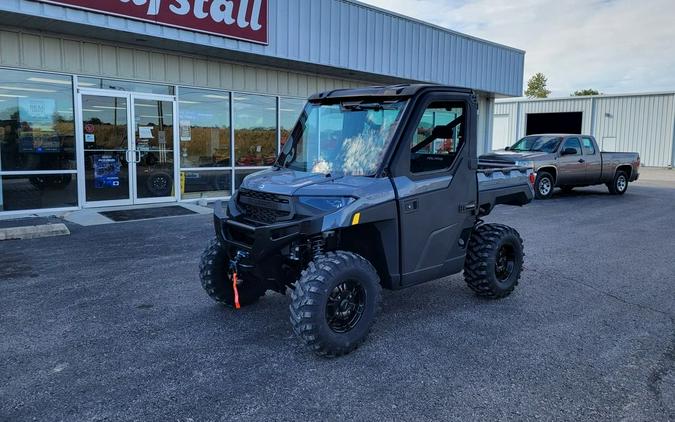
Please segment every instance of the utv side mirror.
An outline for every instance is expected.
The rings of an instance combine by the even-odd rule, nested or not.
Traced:
[[[577,152],[575,148],[566,148],[561,152],[561,156],[572,155],[576,155]]]
[[[505,151],[507,151],[511,150],[511,147],[510,146],[506,146],[505,149]]]

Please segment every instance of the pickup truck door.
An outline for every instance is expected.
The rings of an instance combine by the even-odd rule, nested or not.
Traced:
[[[475,105],[464,97],[453,99],[446,94],[433,94],[419,100],[400,141],[396,158],[396,169],[392,174],[398,202],[400,234],[401,268],[401,288],[462,271],[466,248],[476,220],[474,213],[477,207],[478,193],[476,170],[471,168],[476,162]]]
[[[585,184],[586,176],[586,161],[582,152],[581,142],[579,137],[567,137],[564,141],[559,152],[560,156],[558,160],[558,172],[556,186],[572,186]],[[566,150],[574,150],[574,154],[565,154]]]
[[[582,139],[582,148],[584,156],[584,160],[586,160],[586,170],[585,185],[591,185],[600,184],[602,179],[602,159],[601,154],[594,139],[585,135]]]

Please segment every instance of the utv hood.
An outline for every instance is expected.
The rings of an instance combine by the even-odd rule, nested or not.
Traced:
[[[519,152],[503,150],[498,150],[480,156],[478,160],[490,162],[509,163],[513,164],[517,161],[529,161],[542,160],[550,158],[554,155],[553,154],[544,152]]]
[[[340,176],[336,177],[304,172],[300,172],[288,169],[271,168],[248,176],[242,184],[241,188],[289,196],[353,196],[360,197],[369,196],[374,193],[379,193],[391,191],[393,196],[393,189],[388,179],[360,176]]]

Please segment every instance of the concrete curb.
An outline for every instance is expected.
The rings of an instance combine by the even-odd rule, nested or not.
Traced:
[[[70,235],[70,231],[65,224],[59,223],[57,224],[50,224],[31,226],[19,227],[15,227],[0,229],[0,241],[7,240],[23,240],[57,236]]]

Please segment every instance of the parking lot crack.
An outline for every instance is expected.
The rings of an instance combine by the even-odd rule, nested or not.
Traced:
[[[672,321],[671,322],[675,320],[675,316],[666,311],[654,308],[650,306],[630,301],[617,295],[598,288],[593,285],[568,276],[560,275],[556,275],[555,278],[563,279],[571,283],[581,285],[613,300],[632,307],[638,308],[642,310],[660,314],[665,316]],[[544,274],[544,272],[538,271],[527,267],[527,271],[540,274]]]
[[[613,300],[621,303],[641,310],[659,314],[667,317],[670,322],[670,341],[654,369],[650,373],[647,380],[647,386],[657,402],[660,408],[665,412],[669,420],[675,420],[675,409],[664,396],[663,387],[675,388],[675,383],[668,384],[669,375],[675,368],[675,317],[668,312],[645,305],[627,300],[617,295],[598,288],[590,284],[568,276],[559,275],[555,277],[572,283],[583,286]],[[530,269],[527,270],[535,273],[542,274],[543,272]]]

